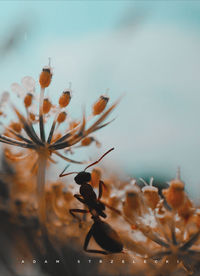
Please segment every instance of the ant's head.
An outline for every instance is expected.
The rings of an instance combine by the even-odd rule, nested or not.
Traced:
[[[65,169],[64,168],[63,172],[58,176],[61,177],[72,174],[77,173],[77,174],[74,178],[75,182],[79,185],[81,185],[90,181],[91,179],[91,174],[88,172],[86,172],[87,169],[92,166],[98,163],[102,160],[104,156],[108,154],[111,151],[115,149],[113,148],[112,148],[109,150],[101,156],[102,157],[93,163],[87,166],[84,170],[85,171],[77,172],[72,172],[64,174],[64,173],[69,166],[68,164]]]
[[[91,179],[91,174],[88,172],[82,171],[78,173],[74,178],[75,182],[80,185],[81,185],[90,181]]]

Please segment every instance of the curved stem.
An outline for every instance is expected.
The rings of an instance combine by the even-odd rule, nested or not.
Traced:
[[[44,95],[45,89],[43,88],[41,88],[40,96],[39,109],[39,120],[40,132],[40,136],[42,141],[45,142],[45,137],[44,126],[43,111],[43,107]]]
[[[39,221],[41,226],[44,227],[44,226],[46,222],[46,211],[45,192],[45,180],[46,166],[47,160],[45,156],[41,154],[38,158],[38,165],[37,180],[37,184],[38,202],[38,213]]]

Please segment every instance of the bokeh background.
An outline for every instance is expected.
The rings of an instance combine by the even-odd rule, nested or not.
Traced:
[[[23,76],[30,75],[37,79],[42,67],[48,63],[48,57],[51,57],[54,74],[52,84],[48,92],[56,99],[71,81],[73,92],[73,99],[70,109],[74,116],[81,114],[82,103],[90,107],[95,100],[108,89],[108,93],[112,101],[125,94],[119,106],[113,115],[116,119],[112,124],[98,133],[98,138],[104,144],[101,150],[92,147],[88,152],[91,157],[93,153],[97,155],[115,145],[115,150],[106,162],[111,162],[125,174],[136,177],[141,176],[147,178],[153,176],[164,181],[169,180],[175,176],[177,166],[181,167],[182,177],[187,184],[187,190],[196,199],[200,199],[200,63],[200,1],[131,1],[10,1],[0,1],[0,91],[10,90],[10,85],[14,82],[19,82]]]

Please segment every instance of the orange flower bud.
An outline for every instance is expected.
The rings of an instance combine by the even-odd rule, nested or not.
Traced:
[[[62,136],[62,134],[61,133],[57,133],[53,135],[52,142],[54,142],[61,138]]]
[[[43,68],[42,72],[41,73],[39,78],[39,82],[41,86],[42,89],[43,87],[43,89],[49,86],[52,78],[52,74],[50,69],[48,66],[47,68]]]
[[[109,206],[111,206],[113,208],[117,208],[120,202],[120,199],[116,196],[111,196],[108,201]],[[117,218],[118,216],[119,215],[115,212],[111,212],[110,216],[113,218]]]
[[[93,105],[93,115],[100,115],[98,114],[102,113],[106,106],[108,102],[109,98],[104,96],[100,96],[99,100]]]
[[[83,146],[89,146],[94,140],[94,138],[92,137],[84,137],[86,138],[82,139],[81,144]]]
[[[59,124],[65,121],[66,117],[67,117],[67,113],[66,112],[63,112],[59,113],[59,114],[57,118],[57,121]]]
[[[30,93],[29,93],[25,96],[24,100],[24,104],[27,109],[30,105],[31,107],[33,95]]]
[[[160,199],[158,192],[158,188],[157,188],[153,186],[146,186],[142,188],[142,192],[143,192],[146,203],[151,209],[155,209]]]
[[[182,217],[185,221],[189,221],[187,220],[193,215],[194,211],[194,209],[191,201],[187,198],[186,199],[186,200],[184,204],[178,209],[178,213],[180,217]]]
[[[73,129],[76,128],[79,124],[81,122],[77,121],[73,121],[71,123],[70,121],[69,127],[71,131]]]
[[[167,202],[173,209],[177,209],[181,207],[184,203],[185,199],[184,184],[182,181],[175,179],[170,182],[170,186],[169,188],[162,191],[163,194]]]
[[[20,123],[16,122],[12,122],[10,125],[10,129],[11,128],[16,132],[20,133],[22,129],[22,125]]]
[[[64,91],[60,97],[59,100],[59,104],[61,108],[62,108],[66,107],[69,103],[71,99],[71,95],[70,91]]]
[[[130,190],[132,191],[127,191],[126,196],[125,205],[126,203],[127,207],[135,211],[138,211],[139,210],[141,205],[141,201],[138,191],[134,190]]]
[[[33,113],[29,113],[29,116],[31,121],[35,121],[35,114]]]
[[[94,187],[98,187],[99,183],[100,179],[101,181],[101,176],[102,174],[100,169],[99,168],[95,168],[92,170],[91,177],[91,185]]]
[[[45,100],[44,98],[43,105],[43,113],[46,114],[49,112],[52,106],[52,105],[48,98],[46,98]]]

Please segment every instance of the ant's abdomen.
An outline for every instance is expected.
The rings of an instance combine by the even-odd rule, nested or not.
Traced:
[[[93,236],[98,245],[108,252],[116,253],[120,253],[123,249],[123,245],[119,236],[115,230],[107,223],[102,221],[97,221],[93,224],[92,229],[93,227]]]

